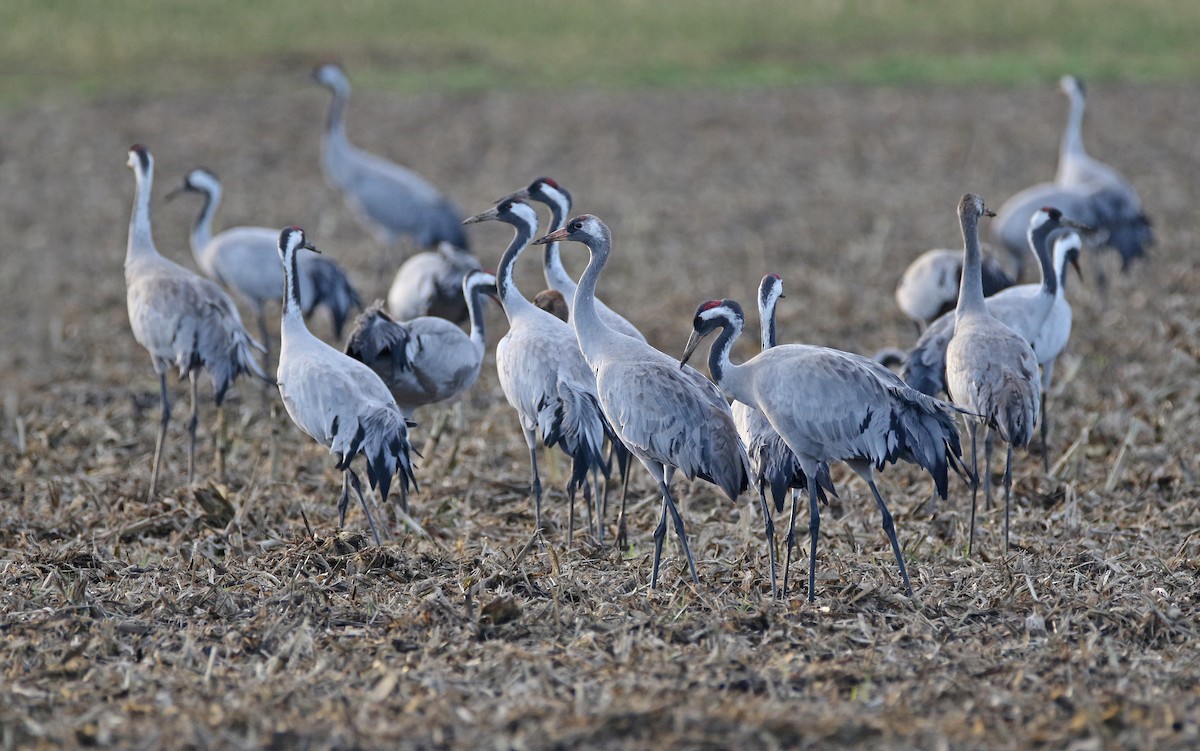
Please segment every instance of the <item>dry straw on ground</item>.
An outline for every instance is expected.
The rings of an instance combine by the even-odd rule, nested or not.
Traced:
[[[1033,456],[1018,453],[1013,553],[1002,556],[1002,513],[984,513],[976,560],[963,558],[968,493],[959,482],[935,519],[923,507],[928,482],[903,466],[884,473],[917,597],[902,597],[893,560],[866,489],[841,472],[842,515],[826,514],[816,605],[804,603],[804,585],[781,604],[769,601],[756,503],[728,504],[702,483],[679,483],[702,585],[688,586],[672,546],[660,591],[647,592],[654,489],[638,474],[628,555],[579,540],[564,548],[563,463],[550,460],[548,545],[531,545],[524,445],[490,370],[460,410],[426,410],[416,434],[426,443],[413,508],[427,538],[390,522],[391,539],[381,550],[368,545],[358,510],[336,531],[337,476],[323,451],[278,417],[279,452],[272,470],[270,419],[255,384],[239,384],[229,406],[234,445],[227,478],[184,489],[182,421],[173,422],[162,499],[145,503],[158,397],[147,359],[127,330],[121,264],[132,185],[124,149],[143,140],[157,155],[156,235],[162,251],[182,261],[191,208],[157,199],[195,163],[212,167],[227,184],[220,225],[299,223],[373,297],[400,259],[375,247],[320,181],[316,158],[322,91],[37,106],[1,114],[0,199],[4,417],[0,459],[0,747],[611,747],[1193,748],[1200,740],[1198,666],[1197,351],[1196,90],[1096,86],[1085,134],[1093,152],[1120,166],[1140,189],[1160,234],[1150,262],[1113,281],[1105,304],[1091,281],[1071,284],[1077,327],[1056,388],[1052,477]],[[350,109],[351,137],[429,174],[470,212],[543,173],[573,190],[580,208],[611,220],[618,246],[602,292],[670,353],[682,347],[694,305],[713,296],[747,299],[766,270],[785,277],[780,337],[864,351],[913,339],[890,297],[903,265],[921,249],[958,243],[953,205],[969,189],[997,204],[1014,190],[1050,176],[1066,104],[1049,86],[1045,91],[811,89],[750,92],[507,94],[399,99],[361,94]],[[485,264],[494,265],[508,232],[487,226],[473,235]],[[532,259],[520,276],[530,293],[542,287]],[[502,316],[491,312],[492,342],[503,332]],[[209,435],[213,405],[204,404],[202,434]]]

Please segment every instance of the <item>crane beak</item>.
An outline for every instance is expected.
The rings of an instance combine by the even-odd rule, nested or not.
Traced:
[[[497,209],[494,207],[486,211],[467,218],[462,221],[463,225],[482,222],[496,219],[499,213]]]
[[[984,216],[989,217],[995,217],[996,213],[990,209],[985,208],[983,214]]]
[[[310,242],[306,241],[301,247],[301,248],[309,250],[315,253],[321,254],[321,251]]]
[[[700,343],[703,337],[697,330],[693,329],[686,346],[680,361],[680,369],[684,367]]]
[[[164,197],[164,201],[170,201],[182,193],[188,190],[188,185],[183,184],[169,191]]]
[[[533,241],[532,244],[537,245],[542,245],[554,242],[564,241],[568,239],[568,231],[566,228],[562,228],[546,235]]]
[[[515,192],[502,197],[496,200],[494,203],[499,204],[505,201],[512,200],[526,201],[531,197],[528,188],[524,188]]]
[[[1096,232],[1095,228],[1085,224],[1063,217],[1060,221],[1061,225],[1075,229],[1084,234],[1090,235]]]

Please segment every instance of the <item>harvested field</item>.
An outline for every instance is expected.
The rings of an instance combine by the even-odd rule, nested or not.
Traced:
[[[547,460],[548,546],[532,545],[526,450],[490,362],[460,411],[427,408],[414,435],[425,442],[412,508],[429,537],[415,536],[389,518],[390,542],[373,548],[357,507],[339,533],[335,505],[340,480],[328,455],[278,414],[278,454],[271,455],[272,421],[255,384],[239,382],[227,404],[234,445],[223,482],[212,476],[212,399],[202,405],[201,483],[186,488],[185,385],[177,384],[161,499],[146,503],[159,397],[149,359],[129,332],[121,267],[134,179],[124,164],[129,143],[146,142],[157,158],[154,222],[159,250],[190,266],[185,235],[196,205],[158,200],[190,167],[204,163],[224,179],[226,198],[217,225],[300,223],[324,251],[346,265],[366,297],[382,295],[401,256],[377,248],[320,178],[316,154],[326,94],[287,83],[256,94],[107,99],[91,104],[37,104],[0,112],[1,358],[5,409],[0,455],[0,747],[543,748],[587,747],[1192,748],[1200,744],[1200,507],[1197,502],[1200,282],[1196,273],[1199,92],[1194,87],[1096,86],[1084,131],[1090,151],[1120,168],[1139,189],[1160,237],[1150,261],[1119,277],[1112,257],[1084,257],[1086,284],[1072,283],[1076,327],[1054,389],[1053,474],[1045,476],[1036,455],[1017,452],[1012,554],[1003,555],[1003,506],[983,512],[975,559],[964,558],[970,491],[957,481],[936,517],[924,507],[928,481],[906,465],[882,472],[917,597],[905,598],[868,489],[839,467],[840,513],[824,514],[817,601],[806,603],[804,582],[782,602],[770,601],[757,500],[747,493],[735,507],[702,482],[677,481],[702,584],[693,589],[672,541],[658,592],[647,590],[657,498],[645,473],[635,475],[630,551],[603,550],[580,537],[566,549],[565,461]],[[997,205],[1013,191],[1051,176],[1066,102],[1052,87],[1032,89],[830,87],[749,91],[596,92],[397,96],[357,91],[349,113],[350,138],[428,175],[471,213],[543,173],[571,188],[578,208],[610,220],[617,244],[601,292],[669,353],[680,353],[697,303],[723,295],[749,302],[764,271],[784,276],[779,337],[865,352],[914,340],[891,297],[902,268],[921,250],[960,243],[954,205],[970,189]],[[471,237],[486,265],[495,265],[510,230],[481,224]],[[543,286],[537,262],[526,257],[519,282],[530,295]],[[1102,263],[1113,278],[1103,301],[1089,270]],[[491,310],[490,346],[504,333],[503,315]],[[582,251],[564,249],[570,267],[582,268]]]

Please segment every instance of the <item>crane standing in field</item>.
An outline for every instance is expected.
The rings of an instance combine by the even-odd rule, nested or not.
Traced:
[[[582,215],[568,221],[565,226],[535,241],[535,245],[569,240],[585,244],[591,256],[576,290],[571,316],[579,348],[595,375],[597,392],[604,414],[617,437],[643,464],[658,484],[664,500],[659,523],[654,532],[655,549],[650,586],[655,589],[669,514],[685,554],[693,582],[698,583],[694,560],[687,542],[685,526],[670,491],[670,481],[676,468],[692,479],[698,476],[718,486],[732,501],[748,487],[750,467],[745,449],[741,445],[728,404],[710,381],[693,369],[681,367],[674,359],[635,338],[620,333],[603,322],[595,304],[595,288],[612,249],[609,228],[593,215]]]
[[[268,301],[283,301],[283,272],[278,262],[277,231],[266,227],[241,226],[227,229],[213,236],[213,218],[222,198],[222,185],[214,174],[199,167],[186,175],[181,186],[168,194],[168,198],[184,191],[199,193],[204,197],[204,203],[192,226],[190,244],[197,264],[207,276],[220,282],[247,301],[253,308],[263,343],[270,347],[264,307]],[[331,315],[335,338],[340,339],[345,322],[352,311],[362,307],[361,299],[344,272],[335,262],[304,250],[298,257],[298,266],[301,309],[306,318],[319,306],[327,307]]]
[[[572,207],[572,197],[569,191],[551,177],[539,177],[528,186],[509,197],[523,200],[531,199],[547,205],[551,212],[550,230],[555,231],[563,227]],[[550,291],[557,292],[565,305],[564,314],[559,316],[565,321],[569,320],[570,314],[577,288],[577,284],[563,266],[558,242],[545,243],[543,254],[543,273]],[[615,457],[622,480],[621,499],[622,513],[618,522],[617,547],[623,550],[627,544],[627,531],[624,514],[628,495],[630,452],[618,443],[611,443],[608,461],[610,467]],[[645,338],[638,328],[596,297],[595,304],[600,319],[608,326],[618,332],[644,342]],[[606,481],[602,509],[607,510],[608,485]]]
[[[968,557],[973,547],[979,480],[976,444],[977,425],[985,425],[985,446],[991,430],[995,430],[1008,446],[1004,476],[1005,496],[1005,549],[1008,549],[1011,496],[1011,466],[1013,445],[1028,445],[1038,418],[1040,392],[1037,359],[1027,339],[994,317],[985,302],[982,291],[978,222],[981,216],[994,216],[978,195],[964,194],[958,210],[964,242],[964,266],[956,316],[955,331],[946,351],[946,379],[951,399],[971,415],[968,419],[971,435],[972,510]]]
[[[891,514],[874,481],[873,471],[901,459],[919,465],[931,474],[941,498],[946,498],[949,464],[962,455],[954,419],[954,407],[912,389],[887,368],[869,358],[829,348],[795,344],[771,347],[740,366],[730,362],[730,352],[745,323],[739,303],[728,299],[707,301],[697,308],[690,337],[681,361],[686,362],[706,335],[721,330],[710,349],[709,368],[715,382],[733,398],[759,410],[791,450],[807,478],[810,518],[809,601],[814,600],[816,557],[820,523],[819,478],[828,477],[830,463],[843,460],[868,484],[881,512],[883,529],[888,537],[909,597],[912,589]],[[794,503],[789,529],[794,529],[797,507]],[[791,549],[783,578],[786,593]]]
[[[1040,206],[1055,206],[1068,215],[1092,228],[1083,238],[1090,248],[1113,247],[1119,252],[1123,272],[1135,260],[1145,255],[1146,248],[1155,243],[1150,220],[1143,210],[1141,200],[1133,186],[1117,170],[1090,156],[1082,144],[1082,122],[1086,100],[1082,83],[1073,76],[1064,76],[1059,84],[1070,101],[1070,114],[1060,142],[1056,180],[1031,186],[1010,197],[999,209],[993,226],[994,234],[1014,255],[1019,265],[1024,259],[1024,232],[1030,217]],[[1104,277],[1097,266],[1099,280],[1104,284]]]
[[[792,491],[792,508],[796,510],[800,491],[808,488],[807,477],[797,457],[771,425],[766,416],[756,408],[739,401],[734,401],[731,407],[738,434],[747,450],[753,477],[758,490],[768,546],[772,595],[776,595],[775,529],[766,498],[766,488],[770,488],[776,512],[782,513],[789,487]],[[784,297],[782,279],[778,274],[767,274],[760,282],[758,301],[760,320],[761,350],[766,351],[777,345],[775,310],[778,300]],[[837,495],[827,471],[817,478],[818,501],[826,502],[825,492]],[[795,542],[790,528],[786,543],[788,560]]]
[[[386,505],[393,474],[398,476],[401,493],[401,510],[407,513],[407,492],[410,481],[416,487],[411,460],[406,420],[383,382],[370,368],[338,351],[312,335],[305,324],[299,305],[298,254],[301,249],[317,251],[306,239],[302,229],[292,226],[280,232],[278,248],[284,271],[285,283],[277,384],[287,412],[298,427],[337,457],[336,467],[343,472],[343,489],[338,503],[339,525],[344,524],[351,486],[358,496],[377,545],[382,543],[362,490],[361,481],[350,465],[359,452],[365,456],[369,483],[372,488],[378,487],[382,502]]]
[[[450,399],[470,389],[478,378],[485,353],[486,342],[483,309],[483,295],[496,295],[496,280],[493,275],[477,270],[469,273],[461,283],[469,312],[470,334],[465,333],[456,325],[441,317],[421,317],[406,321],[394,321],[383,311],[381,302],[376,302],[359,316],[345,349],[347,355],[366,364],[379,375],[394,397],[404,416],[412,418],[416,408]]]
[[[570,326],[551,314],[536,307],[521,294],[513,278],[514,265],[537,229],[537,214],[530,205],[508,197],[489,210],[468,218],[465,222],[501,221],[514,227],[514,237],[497,266],[496,280],[498,294],[511,328],[497,345],[496,356],[498,376],[505,396],[518,415],[529,452],[532,472],[531,492],[534,497],[537,530],[541,529],[542,490],[537,464],[537,437],[539,432],[545,447],[558,446],[572,459],[572,471],[566,488],[571,506],[567,539],[572,538],[575,491],[582,484],[590,515],[594,498],[597,541],[603,542],[603,522],[595,477],[606,469],[601,450],[607,428],[597,399],[596,380],[581,354]]]
[[[1040,428],[1044,471],[1049,473],[1048,421],[1049,417],[1047,401],[1056,361],[1068,343],[1072,326],[1072,309],[1065,293],[1068,264],[1072,265],[1079,274],[1078,257],[1082,247],[1081,236],[1073,230],[1066,230],[1057,236],[1054,246],[1054,269],[1059,282],[1053,306],[1038,334],[1031,344],[1041,369],[1040,384]]]
[[[1057,209],[1045,207],[1032,214],[1027,234],[1029,246],[1033,249],[1041,267],[1042,279],[1039,284],[1026,284],[1008,288],[984,300],[989,314],[1020,335],[1035,348],[1050,320],[1052,311],[1064,300],[1060,281],[1065,267],[1056,265],[1050,246],[1055,236],[1066,228],[1078,228],[1082,226],[1063,216]],[[949,391],[947,384],[947,348],[955,332],[957,313],[951,312],[936,320],[924,333],[912,351],[905,365],[905,380],[916,389],[931,395]],[[990,443],[985,442],[985,464],[984,483],[985,495],[991,502]],[[1045,361],[1051,363],[1061,349],[1048,354]],[[1048,464],[1047,446],[1043,446],[1044,464]],[[1065,265],[1068,255],[1064,255],[1057,259]]]
[[[323,64],[314,71],[313,78],[332,92],[332,99],[321,141],[321,161],[328,183],[342,195],[348,206],[385,246],[394,246],[401,235],[409,235],[420,247],[432,247],[443,240],[463,249],[470,248],[461,224],[459,210],[439,190],[416,172],[352,146],[347,137],[344,123],[351,87],[345,72],[337,65]]]
[[[246,372],[267,380],[250,349],[266,350],[246,333],[232,299],[213,282],[159,255],[151,232],[150,203],[153,178],[153,157],[142,144],[130,148],[128,163],[135,173],[136,185],[125,263],[128,314],[135,339],[148,350],[160,383],[162,410],[148,498],[155,498],[166,431],[171,412],[165,376],[172,363],[190,380],[191,412],[187,427],[189,435],[188,485],[194,481],[196,431],[198,420],[197,373],[202,368],[207,370],[213,383],[215,403],[220,411],[225,393],[235,379]],[[218,445],[218,458],[225,447]]]

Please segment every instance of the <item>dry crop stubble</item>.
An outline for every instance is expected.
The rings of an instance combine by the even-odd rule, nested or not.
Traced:
[[[1196,92],[1188,88],[1096,87],[1086,134],[1092,152],[1120,166],[1139,188],[1161,238],[1148,263],[1113,281],[1108,302],[1072,279],[1076,329],[1055,387],[1054,478],[1042,476],[1037,456],[1017,454],[1013,555],[1001,557],[1002,520],[994,510],[982,518],[978,560],[963,559],[965,486],[956,481],[938,519],[923,513],[927,482],[903,466],[882,473],[919,599],[901,597],[893,562],[866,489],[839,472],[843,515],[826,514],[817,605],[767,601],[760,524],[750,494],[731,506],[702,483],[680,485],[702,586],[687,587],[674,554],[659,592],[646,592],[654,489],[636,475],[631,555],[563,541],[565,468],[547,469],[549,545],[522,553],[532,528],[525,449],[488,361],[479,385],[419,463],[414,511],[429,539],[388,523],[393,537],[381,550],[368,546],[360,511],[352,509],[345,532],[335,530],[337,474],[321,449],[281,421],[281,474],[271,479],[267,427],[256,385],[239,383],[229,406],[233,446],[226,483],[183,489],[183,442],[169,441],[163,498],[145,505],[157,383],[127,327],[120,267],[133,180],[123,165],[128,143],[143,140],[156,152],[160,188],[202,162],[226,181],[224,224],[302,224],[320,247],[347,267],[367,298],[381,293],[397,260],[374,246],[321,181],[315,156],[324,97],[315,89],[222,100],[190,95],[78,105],[46,104],[5,112],[0,184],[5,232],[0,362],[6,396],[0,514],[0,741],[6,745],[419,746],[879,745],[899,747],[1089,745],[1185,747],[1197,743],[1197,439],[1197,228],[1194,207]],[[360,97],[351,114],[351,137],[432,177],[469,212],[545,173],[571,189],[579,209],[610,219],[617,244],[601,292],[667,352],[678,353],[697,301],[729,295],[748,303],[763,272],[784,276],[779,337],[866,352],[913,338],[890,296],[903,265],[920,250],[959,242],[952,208],[962,191],[976,190],[992,202],[1050,175],[1065,104],[1053,90],[823,88],[792,90]],[[184,264],[191,208],[159,203],[152,204],[159,249]],[[508,234],[484,229],[473,236],[485,265],[494,265]],[[543,286],[535,260],[525,259],[518,283],[531,294]],[[435,408],[419,415],[424,439],[443,418]],[[505,329],[495,308],[488,313],[492,346]],[[583,251],[564,248],[567,265],[582,268]],[[206,398],[201,435],[209,436],[214,411]],[[211,445],[202,442],[201,469],[211,467]]]

